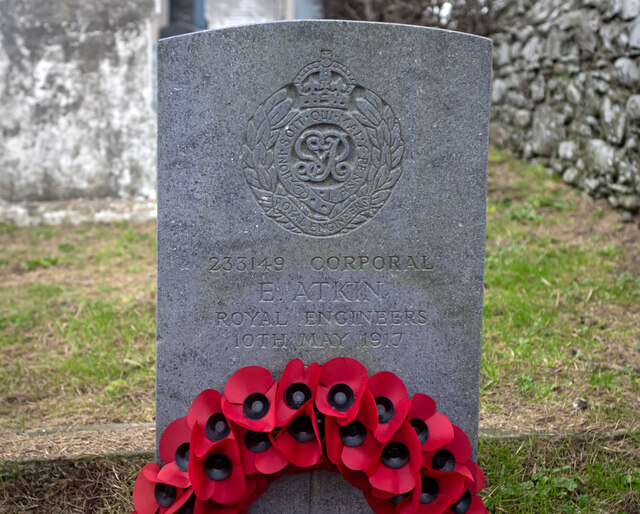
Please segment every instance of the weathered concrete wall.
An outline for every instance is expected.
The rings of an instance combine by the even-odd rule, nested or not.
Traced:
[[[536,158],[554,170],[566,182],[574,185],[596,197],[606,197],[611,205],[632,212],[640,211],[640,0],[510,0],[498,11],[494,26],[500,30],[494,36],[494,64],[492,130],[493,142],[525,158]]]
[[[0,222],[28,224],[86,220],[95,212],[95,219],[113,219],[147,217],[152,215],[151,203],[156,197],[156,116],[154,111],[152,82],[154,45],[161,26],[169,22],[169,0],[0,0]],[[205,0],[205,13],[211,28],[230,25],[291,18],[295,14],[319,16],[322,12],[320,0]],[[88,208],[74,206],[73,199],[89,199]],[[110,199],[139,200],[115,205]]]
[[[154,36],[151,29],[155,0],[19,0],[0,0],[0,199],[12,202],[59,200],[78,198],[155,198],[155,114],[152,108],[150,54]]]
[[[294,4],[293,0],[205,0],[205,11],[209,29],[238,25],[275,21],[286,19],[292,19],[294,16]]]

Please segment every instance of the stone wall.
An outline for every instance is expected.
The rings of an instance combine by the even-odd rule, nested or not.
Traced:
[[[504,0],[495,12],[494,57],[492,132],[493,143],[525,158],[538,160],[548,166],[566,182],[576,186],[595,197],[605,197],[612,206],[624,209],[626,219],[640,209],[640,0]]]
[[[155,114],[152,107],[151,68],[151,53],[154,36],[151,26],[154,13],[154,0],[106,0],[96,1],[74,0],[0,0],[0,199],[8,202],[62,200],[77,198],[155,198]]]

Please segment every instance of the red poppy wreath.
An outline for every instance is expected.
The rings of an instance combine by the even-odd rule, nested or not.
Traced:
[[[204,390],[195,398],[186,416],[176,420],[167,427],[160,438],[159,455],[165,466],[151,463],[144,466],[135,483],[133,495],[135,514],[207,513],[242,514],[266,489],[268,484],[286,473],[301,473],[316,469],[338,471],[348,481],[363,492],[373,511],[386,514],[433,513],[477,514],[488,512],[478,494],[484,485],[484,474],[471,459],[472,448],[467,435],[444,415],[436,412],[435,402],[429,396],[419,393],[410,398],[402,381],[391,372],[384,371],[369,377],[366,368],[354,359],[338,357],[324,364],[312,363],[307,367],[297,358],[288,363],[278,384],[267,369],[256,366],[244,367],[233,374],[225,386],[224,395],[213,389]]]

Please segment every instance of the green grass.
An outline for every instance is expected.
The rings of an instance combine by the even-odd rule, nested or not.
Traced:
[[[554,512],[581,513],[640,512],[640,438],[636,433],[621,441],[607,441],[597,440],[583,441],[570,438],[553,441],[537,438],[530,438],[523,441],[511,440],[481,440],[479,447],[479,465],[485,472],[487,483],[482,495],[489,512],[549,513]]]
[[[155,224],[125,224],[2,230],[6,242],[0,251],[0,258],[10,262],[4,269],[6,279],[0,283],[0,369],[3,379],[0,383],[0,426],[28,427],[36,425],[121,421],[147,421],[153,417],[153,397],[155,374]],[[27,258],[36,252],[48,257]],[[127,272],[135,263],[136,269],[134,276]]]
[[[481,402],[490,411],[496,412],[504,408],[493,395],[508,392],[519,406],[551,403],[557,407],[569,404],[577,395],[591,399],[589,413],[594,418],[607,419],[613,424],[620,418],[630,419],[637,407],[635,399],[640,390],[638,360],[640,333],[637,316],[640,302],[640,279],[637,268],[631,270],[625,263],[633,249],[599,235],[592,239],[576,238],[566,228],[575,225],[577,217],[583,217],[584,202],[540,167],[526,166],[495,151],[490,155],[493,162],[494,184],[506,177],[511,182],[491,191],[488,206],[482,375],[483,379]],[[634,360],[635,364],[610,370],[613,356]],[[619,395],[616,408],[603,411],[598,407],[612,394]],[[605,215],[600,207],[591,213],[593,223]],[[616,225],[610,233],[615,235]]]

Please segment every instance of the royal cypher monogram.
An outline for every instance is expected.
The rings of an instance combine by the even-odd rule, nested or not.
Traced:
[[[353,75],[347,67],[333,60],[331,50],[321,50],[321,59],[305,66],[296,76],[293,84],[286,85],[260,105],[248,123],[243,155],[244,174],[252,193],[265,214],[292,232],[315,236],[329,236],[343,234],[355,229],[370,219],[381,209],[399,178],[404,147],[399,124],[389,105],[373,92],[357,85]]]

